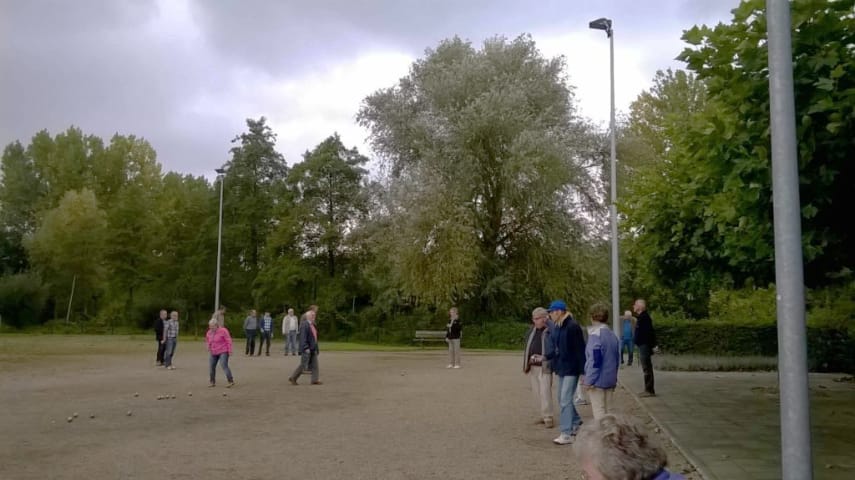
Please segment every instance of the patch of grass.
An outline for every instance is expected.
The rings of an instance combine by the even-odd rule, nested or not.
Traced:
[[[652,356],[655,369],[670,371],[711,371],[715,372],[736,371],[777,371],[777,357],[753,356],[720,356],[698,355],[673,355],[662,354]]]

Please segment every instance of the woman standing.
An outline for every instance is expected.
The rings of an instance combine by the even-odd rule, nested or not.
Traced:
[[[216,367],[218,362],[220,363],[228,381],[228,388],[232,387],[235,383],[231,372],[228,363],[229,358],[232,353],[232,339],[227,328],[219,325],[218,319],[215,315],[209,322],[209,329],[206,335],[206,340],[210,356],[209,364],[210,370],[210,382],[209,387],[214,387],[216,382]]]
[[[453,368],[457,369],[461,368],[460,363],[460,341],[462,328],[458,316],[458,310],[456,307],[452,307],[449,311],[449,322],[446,327],[446,340],[449,346],[449,363],[446,368]]]

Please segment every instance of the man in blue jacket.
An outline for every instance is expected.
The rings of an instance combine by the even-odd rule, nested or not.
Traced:
[[[590,308],[590,316],[592,324],[588,329],[588,338],[586,348],[586,357],[584,383],[589,396],[594,418],[598,420],[603,417],[609,412],[612,396],[617,383],[618,372],[621,355],[620,344],[616,335],[608,328],[608,307],[603,304],[599,303]]]
[[[555,300],[550,305],[548,311],[554,325],[551,336],[553,347],[545,356],[550,363],[551,368],[557,379],[558,401],[560,409],[559,419],[560,435],[554,439],[554,443],[561,445],[571,444],[575,435],[582,423],[581,419],[573,403],[573,397],[578,383],[579,377],[584,371],[585,359],[585,343],[582,330],[567,310],[566,303],[562,300]]]

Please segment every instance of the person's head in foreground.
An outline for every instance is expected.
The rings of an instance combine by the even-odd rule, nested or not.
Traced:
[[[574,449],[582,470],[582,478],[589,480],[683,480],[683,476],[671,473],[664,469],[667,464],[667,454],[660,444],[638,420],[628,416],[608,414],[598,420],[586,421],[578,434]]]
[[[214,316],[209,320],[208,325],[209,329],[216,330],[219,326],[218,320],[216,316]]]

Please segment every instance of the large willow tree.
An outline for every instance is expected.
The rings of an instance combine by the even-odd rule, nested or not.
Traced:
[[[590,147],[592,137],[585,125],[574,118],[573,95],[565,80],[563,58],[544,59],[529,36],[523,36],[511,41],[499,37],[486,41],[480,50],[457,38],[445,41],[412,65],[409,75],[390,88],[383,89],[366,98],[358,115],[359,123],[369,128],[372,145],[385,163],[387,190],[377,222],[386,222],[376,237],[378,258],[385,264],[401,292],[436,304],[465,303],[484,313],[520,311],[549,296],[561,295],[581,306],[602,293],[607,274],[592,274],[598,258],[598,241],[591,237],[591,221],[601,218],[602,186],[596,165],[600,150]]]

